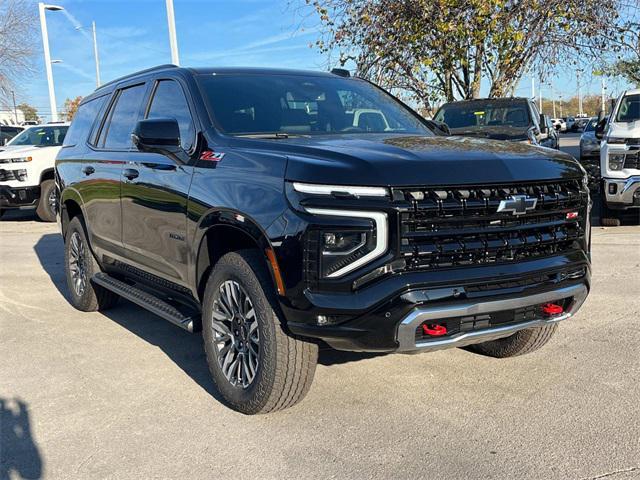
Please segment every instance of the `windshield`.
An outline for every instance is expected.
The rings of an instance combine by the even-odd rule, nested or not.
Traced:
[[[238,74],[218,74],[214,75],[200,75],[198,79],[218,128],[225,133],[233,135],[282,133],[292,135],[300,135],[354,133],[399,133],[432,135],[431,131],[409,110],[388,94],[363,80],[306,75]]]
[[[66,125],[58,125],[56,126],[44,126],[27,128],[9,142],[8,145],[19,146],[61,146],[69,127]]]
[[[622,100],[616,116],[616,122],[632,122],[640,120],[640,94],[631,95],[625,96]]]
[[[529,126],[530,121],[530,117],[526,102],[520,102],[508,101],[510,102],[488,100],[483,102],[476,101],[447,104],[443,105],[437,113],[434,120],[446,123],[449,127],[455,129],[464,128],[500,126],[504,127],[525,128]]]
[[[584,131],[587,132],[594,131],[598,121],[597,117],[592,117],[594,118],[591,118],[586,126]]]

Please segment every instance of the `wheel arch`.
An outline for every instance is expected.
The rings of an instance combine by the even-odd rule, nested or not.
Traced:
[[[43,181],[48,180],[54,180],[55,178],[55,171],[53,167],[43,170],[40,175],[40,179],[39,184],[41,185]]]
[[[79,215],[83,215],[81,198],[77,191],[70,189],[66,189],[61,193],[60,206],[61,232],[64,239],[67,228],[70,221],[75,217]]]
[[[195,282],[198,298],[202,300],[209,274],[223,255],[235,251],[246,249],[256,249],[260,251],[270,274],[274,292],[284,296],[284,286],[273,248],[265,232],[260,228],[256,222],[242,214],[229,210],[212,213],[201,221],[194,244],[198,246],[194,263],[195,269]]]

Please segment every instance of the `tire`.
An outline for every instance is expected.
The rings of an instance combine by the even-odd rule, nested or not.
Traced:
[[[602,226],[613,227],[617,227],[621,226],[621,219],[608,216],[606,217],[602,217],[601,220],[601,224]]]
[[[468,349],[477,353],[497,358],[504,358],[522,355],[530,353],[545,345],[551,338],[557,329],[558,324],[550,324],[544,326],[521,330],[510,336],[504,338],[469,346]]]
[[[227,404],[235,410],[245,414],[259,414],[272,412],[291,407],[304,398],[313,380],[317,361],[318,349],[317,345],[286,332],[273,290],[269,287],[272,282],[261,253],[256,250],[242,250],[224,255],[218,262],[210,275],[205,289],[202,318],[204,347],[209,368],[217,389]]]
[[[40,190],[40,197],[36,211],[36,214],[39,219],[44,222],[56,222],[55,197],[56,193],[55,188],[55,182],[52,180],[46,180],[42,182]]]
[[[92,276],[101,270],[89,246],[81,216],[76,216],[69,223],[65,237],[65,271],[71,302],[76,309],[87,312],[102,310],[106,310],[117,303],[120,296],[108,290],[91,282]]]
[[[0,209],[0,218],[4,215],[5,211],[6,210]]]

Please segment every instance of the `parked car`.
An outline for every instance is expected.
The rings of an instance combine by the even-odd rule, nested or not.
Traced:
[[[596,138],[595,133],[598,117],[591,117],[585,127],[580,139],[580,160],[585,160],[597,158],[599,164],[600,148],[600,140]]]
[[[526,143],[554,148],[554,139],[548,135],[547,128],[546,116],[540,115],[534,102],[527,98],[498,98],[494,99],[477,99],[446,103],[440,107],[434,116],[434,120],[447,124],[452,135],[469,136]]]
[[[640,223],[640,89],[625,91],[618,99],[608,119],[601,112],[596,128],[595,137],[601,140],[600,147],[600,167],[602,179],[601,212],[601,221],[604,225],[619,226],[624,216],[632,217],[635,223]]]
[[[572,131],[579,132],[583,132],[586,127],[586,126],[589,122],[589,117],[577,117],[572,127]]]
[[[38,218],[44,221],[51,222],[55,221],[56,190],[54,180],[54,170],[55,158],[62,145],[69,126],[68,124],[31,126],[25,129],[8,142],[4,147],[0,147],[0,217],[7,209],[35,207]]]
[[[553,118],[552,121],[553,126],[557,131],[562,132],[566,132],[567,130],[567,125],[565,120],[561,118]]]
[[[436,136],[422,117],[369,81],[330,73],[244,68],[181,68],[164,65],[112,81],[82,100],[55,166],[60,195],[59,219],[64,242],[64,263],[71,304],[82,311],[106,310],[122,296],[190,332],[202,329],[207,362],[217,390],[228,405],[248,415],[288,408],[306,396],[314,375],[319,341],[341,350],[381,352],[425,352],[466,345],[481,353],[499,358],[529,353],[548,342],[560,322],[574,315],[590,289],[589,195],[583,168],[568,154],[511,142]],[[380,111],[388,125],[354,126],[353,112],[361,107]]]
[[[0,147],[7,144],[9,141],[19,133],[25,129],[19,126],[9,125],[0,125]]]
[[[566,124],[568,132],[569,131],[573,131],[574,124],[575,122],[575,118],[573,117],[562,117]]]

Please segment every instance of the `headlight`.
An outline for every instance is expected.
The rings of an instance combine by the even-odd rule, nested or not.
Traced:
[[[608,138],[607,139],[607,143],[610,144],[624,144],[626,143],[626,139],[624,138],[614,137],[610,137]]]
[[[319,237],[317,240],[319,248],[318,269],[321,278],[338,278],[352,271],[381,256],[387,251],[388,237],[387,214],[380,212],[373,212],[323,209],[307,208],[308,212],[315,215],[358,218],[373,220],[370,228],[357,227],[353,228],[344,227],[333,229],[329,228],[324,230],[315,232]]]
[[[609,168],[612,170],[622,170],[625,160],[625,155],[623,154],[613,154],[609,155]]]
[[[30,162],[32,161],[32,157],[30,156],[26,157],[21,157],[11,158],[7,159],[7,163],[17,163]]]

